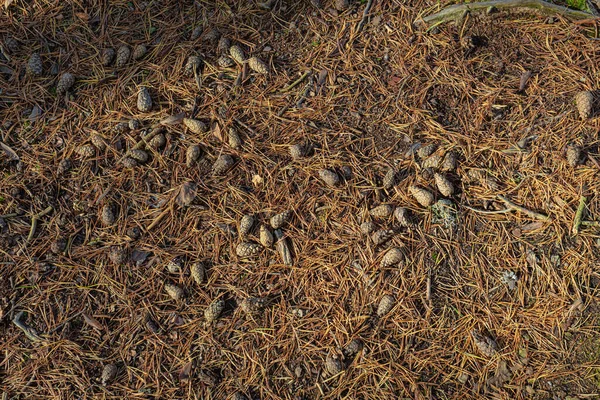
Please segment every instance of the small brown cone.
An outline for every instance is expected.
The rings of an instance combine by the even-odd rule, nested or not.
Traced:
[[[267,226],[263,225],[261,225],[259,234],[259,238],[260,242],[264,247],[269,248],[273,245],[274,241],[274,237],[272,233]]]
[[[122,265],[126,263],[127,261],[128,254],[126,249],[125,249],[120,246],[112,246],[109,250],[108,256],[110,261],[115,265]]]
[[[183,120],[183,124],[192,132],[196,134],[199,134],[204,133],[208,131],[208,128],[206,124],[201,121],[195,119],[189,118],[184,118]]]
[[[386,204],[382,204],[370,210],[369,213],[372,217],[377,218],[386,218],[393,214],[393,207],[390,205]]]
[[[189,146],[186,152],[186,167],[191,168],[196,162],[200,157],[202,152],[200,145],[194,144],[196,145],[193,145]]]
[[[397,207],[394,211],[394,216],[401,226],[408,227],[412,225],[412,221],[410,219],[409,210],[403,207]]]
[[[231,46],[231,42],[227,37],[223,36],[219,40],[217,47],[217,53],[220,55],[226,54],[229,50]]]
[[[239,232],[240,236],[246,236],[251,230],[256,220],[254,216],[249,214],[248,215],[244,215],[240,221]]]
[[[237,150],[241,148],[242,144],[241,138],[240,137],[236,129],[232,128],[229,128],[228,133],[228,142],[230,147]]]
[[[450,172],[455,170],[457,166],[457,160],[456,153],[452,151],[450,151],[445,154],[442,163],[440,167],[441,170],[444,171]]]
[[[330,352],[327,356],[325,362],[325,369],[331,376],[336,375],[342,372],[343,370],[343,364],[340,356],[337,355],[332,352]]]
[[[114,207],[110,204],[105,204],[102,209],[101,214],[101,219],[104,226],[109,226],[115,223],[116,221],[116,216],[114,211]]]
[[[383,184],[384,189],[388,190],[392,188],[395,185],[396,181],[396,175],[397,171],[393,168],[389,168],[384,177],[382,182]]]
[[[229,49],[229,53],[232,59],[241,64],[243,64],[245,60],[245,55],[241,47],[237,45],[232,45]]]
[[[194,76],[194,72],[199,70],[200,67],[202,63],[202,61],[200,57],[193,55],[189,56],[185,66],[185,74],[188,76]]]
[[[204,314],[205,320],[210,323],[216,321],[220,316],[225,306],[225,302],[221,299],[216,299],[205,309]]]
[[[383,244],[392,238],[392,237],[394,233],[392,230],[389,230],[382,229],[375,232],[371,235],[371,238],[375,246],[378,246]]]
[[[426,158],[423,162],[423,168],[425,169],[430,168],[435,169],[439,168],[443,161],[443,159],[441,155],[437,153],[436,153]]]
[[[93,145],[101,151],[105,150],[107,146],[104,138],[98,134],[94,133],[93,132],[90,136],[90,140]]]
[[[101,57],[101,62],[104,67],[108,66],[112,63],[114,59],[116,54],[114,49],[110,48],[107,48],[103,50]]]
[[[43,72],[43,64],[40,55],[37,53],[33,53],[30,57],[27,64],[27,72],[33,75],[40,76]]]
[[[328,185],[328,186],[333,187],[337,186],[340,183],[340,179],[339,175],[335,172],[329,169],[322,169],[318,172],[320,179]]]
[[[392,310],[395,305],[396,300],[394,296],[390,295],[384,295],[380,301],[377,310],[377,316],[381,318],[387,314]]]
[[[242,258],[245,258],[254,256],[259,253],[262,248],[262,246],[256,243],[250,242],[240,242],[236,247],[236,255]]]
[[[142,87],[138,93],[137,100],[137,107],[139,111],[144,112],[148,112],[151,110],[153,102],[149,92],[147,88],[146,87]]]
[[[144,163],[148,161],[149,157],[148,153],[144,150],[138,149],[134,149],[129,151],[129,157],[133,158],[135,160],[139,163]]]
[[[475,330],[471,333],[475,344],[481,353],[486,356],[490,357],[494,356],[497,352],[498,346],[495,340],[488,336],[481,334],[479,331]]]
[[[274,229],[278,229],[282,227],[287,223],[290,218],[292,214],[290,210],[287,210],[283,212],[275,215],[270,219],[270,221],[271,227]]]
[[[147,145],[151,148],[157,149],[163,147],[166,143],[166,139],[164,135],[165,134],[160,133],[151,138]]]
[[[212,170],[214,175],[221,175],[228,171],[228,170],[232,168],[235,163],[233,157],[227,154],[222,154],[224,155],[219,156],[213,165]]]
[[[434,176],[437,188],[443,196],[447,197],[451,196],[454,192],[454,187],[452,183],[443,175],[435,172]]]
[[[77,148],[77,153],[83,158],[90,158],[94,156],[95,156],[96,149],[93,145],[89,144],[85,144],[80,146]]]
[[[258,58],[256,57],[251,57],[248,61],[248,65],[250,69],[258,73],[263,74],[268,74],[269,72],[269,68],[267,64]]]
[[[594,94],[590,91],[582,91],[576,94],[575,99],[576,104],[579,114],[582,119],[589,119],[593,115],[594,109],[594,105],[595,101]]]
[[[232,67],[235,63],[230,57],[223,55],[217,59],[217,64],[222,68],[227,68]]]
[[[148,49],[147,49],[146,45],[142,44],[138,44],[134,49],[133,54],[133,59],[135,60],[139,60],[144,57],[147,53]]]
[[[121,162],[124,167],[129,169],[134,168],[137,166],[138,166],[138,162],[134,159],[130,157],[125,157]]]
[[[120,68],[126,65],[129,60],[131,53],[131,52],[130,48],[126,45],[122,45],[117,49],[115,67]]]
[[[580,164],[582,157],[582,150],[580,146],[573,145],[569,145],[566,152],[566,157],[567,161],[571,167],[575,167]]]
[[[59,95],[67,92],[67,91],[71,89],[75,82],[75,76],[70,73],[65,73],[61,75],[57,84],[56,90]]]
[[[299,159],[305,156],[306,154],[305,146],[302,144],[294,144],[296,145],[291,145],[289,148],[289,152],[292,159]]]
[[[423,160],[430,156],[437,148],[437,146],[433,144],[428,144],[430,145],[421,146],[416,152],[419,157]]]
[[[201,285],[204,281],[206,273],[206,269],[203,263],[201,262],[194,262],[190,268],[190,273],[195,282],[199,285]]]
[[[376,229],[376,225],[373,222],[369,221],[365,221],[367,222],[363,222],[360,226],[361,233],[367,235],[371,233]]]
[[[247,297],[240,302],[240,309],[245,313],[249,315],[255,315],[259,313],[264,308],[265,304],[265,300],[261,298],[253,297]]]
[[[421,187],[413,185],[409,186],[409,191],[416,200],[420,204],[425,207],[428,207],[432,205],[434,201],[434,197],[432,193]]]
[[[392,248],[386,252],[383,257],[381,261],[381,267],[385,268],[393,265],[402,263],[404,260],[404,255],[400,248]]]
[[[172,299],[177,301],[182,299],[185,297],[185,293],[183,289],[175,284],[165,283],[164,288],[166,292]]]
[[[349,0],[335,0],[335,8],[339,11],[343,11],[347,9],[350,5],[350,4]]]
[[[197,40],[200,36],[203,30],[203,26],[199,25],[195,27],[194,28],[190,35],[190,40],[193,41]]]
[[[105,365],[102,371],[101,378],[101,382],[102,386],[106,386],[113,381],[116,377],[118,371],[117,367],[113,364],[109,364]]]

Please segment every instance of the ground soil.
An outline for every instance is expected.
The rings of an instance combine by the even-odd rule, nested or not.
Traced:
[[[368,22],[358,30],[366,2],[354,1],[339,12],[330,1],[274,1],[269,10],[254,1],[15,2],[0,11],[0,139],[5,150],[0,159],[0,388],[4,398],[78,398],[317,399],[587,399],[600,397],[598,295],[600,251],[599,227],[585,225],[574,235],[572,227],[581,196],[586,196],[584,220],[599,220],[599,118],[581,120],[572,98],[578,91],[599,89],[598,42],[593,27],[533,14],[497,12],[427,29],[417,19],[443,6],[433,0],[374,1]],[[282,228],[294,262],[285,264],[278,243],[248,258],[237,255],[239,242],[259,242],[259,226],[287,209],[292,215]],[[214,30],[268,64],[269,74],[255,73],[247,64],[221,68]],[[416,184],[442,199],[432,174],[438,170],[454,185],[450,214],[419,203],[408,188]],[[146,44],[149,53],[120,67],[101,65],[103,49]],[[433,144],[439,156],[455,153],[458,167],[444,171],[416,149]],[[410,225],[391,216],[373,217],[368,211],[382,203],[409,210]],[[372,220],[377,230],[390,230],[391,238],[379,246],[360,224]],[[150,159],[130,169],[124,161],[137,143]],[[148,87],[154,104],[148,113],[137,110],[137,96],[141,87]],[[179,114],[205,122],[208,132],[194,133],[180,121]],[[213,163],[226,153],[236,162],[226,173],[213,174]],[[141,138],[161,126],[166,143],[152,148]],[[40,54],[44,72],[36,77],[25,68],[33,52]],[[61,74],[73,73],[76,83],[65,95],[56,90]],[[405,259],[391,266],[380,264],[385,253],[396,246]],[[205,310],[220,299],[225,304],[216,321],[206,321]],[[204,60],[195,77],[184,70],[190,54]],[[564,154],[570,145],[583,149],[577,165],[569,165]],[[241,235],[238,223],[249,213],[257,220],[249,234]],[[264,306],[249,314],[242,305],[248,297],[260,298]],[[192,144],[202,147],[201,159],[187,164],[186,151]],[[333,188],[322,180],[322,169],[332,170],[340,180]],[[196,283],[190,268],[199,261],[206,269],[204,279]],[[101,373],[109,363],[117,367],[116,376],[102,384]],[[311,147],[302,158],[291,158],[290,145]],[[511,209],[498,196],[549,218]],[[115,130],[117,124],[139,119],[140,128]],[[107,146],[94,144],[89,155],[81,152],[99,134]],[[241,136],[241,147],[228,143],[230,128]],[[386,294],[394,297],[389,311],[379,304]],[[384,177],[393,168],[396,180],[385,186]],[[360,342],[355,355],[346,348],[354,339]],[[185,294],[172,294],[176,284]],[[107,222],[106,209],[116,216]],[[167,264],[175,259],[181,270]]]

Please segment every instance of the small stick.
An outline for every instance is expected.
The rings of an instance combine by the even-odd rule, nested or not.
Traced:
[[[523,207],[517,205],[505,197],[501,195],[496,196],[504,202],[507,207],[521,212],[525,214],[534,219],[536,219],[546,221],[550,220],[550,217],[546,215],[532,211]]]
[[[582,223],[583,214],[585,209],[587,199],[585,196],[581,196],[580,198],[578,207],[575,216],[572,228],[572,233],[576,236],[579,232],[580,227]]]
[[[146,229],[146,231],[149,231],[155,227],[170,210],[171,212],[172,206],[173,205],[171,205],[161,212],[155,219]]]
[[[23,311],[19,311],[15,316],[13,320],[14,325],[15,325],[24,332],[25,335],[32,341],[38,341],[42,340],[42,339],[33,328],[30,327],[24,323],[20,321],[24,313]]]
[[[49,213],[53,210],[53,206],[49,206],[41,212],[37,214],[32,217],[30,231],[26,241],[26,244],[30,242],[32,240],[35,233],[37,227],[37,223],[38,219],[44,216]]]
[[[372,0],[368,0],[367,4],[363,12],[362,18],[357,27],[357,33],[360,33],[362,30],[367,21],[368,17],[370,13],[370,10],[372,6],[374,1]]]
[[[237,118],[234,118],[234,121],[246,129],[254,136],[258,135],[257,134],[255,131],[246,124]]]
[[[469,209],[469,210],[483,214],[489,214],[487,215],[496,214],[501,214],[510,212],[514,211],[510,208],[509,208],[501,210],[489,210],[491,211],[486,210],[482,210],[468,206],[469,205],[462,205],[462,207]]]
[[[284,93],[287,92],[292,89],[298,85],[305,79],[309,76],[311,72],[310,71],[306,71],[303,75],[286,87],[280,90],[280,93]]]
[[[594,221],[582,220],[581,223],[581,225],[585,226],[600,227],[600,221]]]

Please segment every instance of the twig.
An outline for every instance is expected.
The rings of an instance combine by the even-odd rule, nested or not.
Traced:
[[[585,196],[581,196],[580,198],[578,207],[575,216],[573,223],[572,230],[573,235],[577,235],[579,232],[580,227],[582,223],[583,214],[585,209],[587,199]]]
[[[501,195],[496,196],[504,202],[507,207],[521,212],[525,214],[534,219],[543,220],[541,221],[546,221],[550,220],[550,217],[546,215],[532,211],[523,207],[517,205],[505,197]]]
[[[471,207],[467,205],[462,205],[462,207],[469,209],[469,210],[483,214],[489,214],[487,215],[497,214],[501,214],[510,212],[514,211],[510,208],[509,208],[501,210],[493,210],[487,211],[489,210],[483,210]]]
[[[366,23],[369,16],[370,10],[372,6],[374,1],[372,0],[368,0],[367,4],[363,12],[362,18],[357,27],[357,33],[360,33]]]
[[[172,204],[166,208],[162,211],[146,229],[146,231],[149,231],[155,227],[169,211],[171,211],[173,207]]]
[[[305,79],[309,76],[311,72],[310,71],[306,71],[303,75],[286,87],[280,90],[280,93],[284,93],[287,92],[292,89],[298,85]]]
[[[600,227],[600,221],[594,221],[582,220],[581,223],[581,225],[585,226]]]
[[[554,4],[541,0],[493,0],[489,1],[453,5],[445,8],[439,12],[423,18],[423,22],[428,25],[439,24],[454,20],[461,17],[466,13],[473,12],[485,12],[490,9],[531,9],[545,15],[551,15],[560,14],[570,19],[577,20],[594,18],[592,14],[582,11],[570,9],[566,7]]]
[[[15,316],[13,320],[14,325],[15,325],[24,332],[25,335],[32,341],[38,341],[42,340],[42,339],[33,328],[30,327],[24,323],[20,321],[24,313],[23,311],[19,311]]]
[[[246,124],[237,118],[233,118],[235,119],[233,120],[241,126],[248,130],[253,136],[256,136],[257,134],[255,131]]]
[[[49,213],[53,210],[53,206],[49,206],[41,212],[37,214],[32,217],[30,230],[27,238],[26,243],[27,244],[32,240],[35,233],[37,227],[37,223],[38,219],[44,216]]]

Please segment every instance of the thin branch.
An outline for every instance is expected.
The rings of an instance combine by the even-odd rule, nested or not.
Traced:
[[[583,214],[585,209],[587,199],[585,196],[581,196],[580,199],[579,203],[575,216],[572,228],[572,233],[576,236],[579,232],[580,227],[582,223]]]
[[[362,18],[357,27],[356,33],[360,33],[361,32],[368,19],[374,0],[368,0],[367,4],[363,12]]]
[[[453,5],[445,8],[439,12],[423,18],[422,21],[427,25],[439,24],[455,20],[461,18],[467,13],[486,12],[493,9],[524,9],[536,11],[545,15],[554,15],[559,14],[567,18],[574,20],[589,19],[595,16],[587,12],[572,9],[540,0],[493,0],[489,1]]]
[[[507,207],[521,212],[534,219],[543,220],[541,221],[546,221],[551,220],[549,216],[539,213],[533,211],[520,206],[512,202],[508,199],[501,195],[496,196],[504,202]]]

